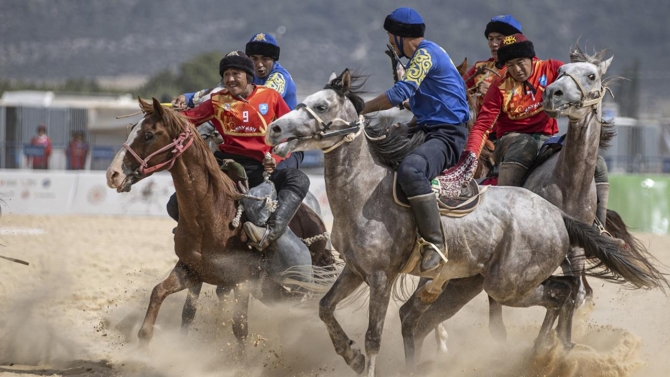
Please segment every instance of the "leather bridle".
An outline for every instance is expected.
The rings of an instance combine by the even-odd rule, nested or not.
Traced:
[[[123,146],[141,165],[135,170],[134,175],[142,178],[151,174],[169,164],[166,170],[170,170],[173,166],[177,158],[187,150],[192,144],[195,136],[193,130],[187,125],[184,126],[184,131],[177,136],[171,143],[150,154],[150,155],[143,159],[133,150],[129,144],[124,143]],[[169,160],[152,166],[148,166],[149,161],[152,157],[169,150],[171,150],[172,156]]]

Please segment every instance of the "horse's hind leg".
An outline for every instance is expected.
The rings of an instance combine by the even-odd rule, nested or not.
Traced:
[[[189,289],[185,303],[182,312],[182,320],[181,329],[182,335],[186,336],[193,321],[197,310],[197,301],[202,287],[202,283],[200,283],[195,285]]]
[[[447,343],[448,337],[448,333],[442,323],[441,323],[436,326],[434,331],[436,343],[438,348],[438,352],[445,354],[448,353],[448,348]],[[417,349],[420,349],[420,346],[417,346]]]
[[[571,247],[567,257],[561,265],[561,268],[564,274],[568,276],[583,276],[585,269],[585,257],[583,248],[577,247]],[[591,292],[592,297],[592,289],[586,282],[585,278],[582,285],[580,281],[580,284],[577,299],[577,307],[581,307],[589,296],[589,289]]]
[[[476,275],[471,277],[451,280],[441,295],[437,299],[423,314],[419,320],[414,335],[416,359],[420,359],[421,347],[424,339],[435,326],[449,319],[483,290],[484,277],[481,275]]]
[[[576,300],[579,293],[580,283],[580,277],[565,276],[560,277],[554,277],[555,280],[563,282],[570,290],[569,296],[565,298],[560,310],[556,329],[559,340],[561,341],[566,349],[570,349],[574,346],[571,340],[572,328],[572,322],[576,304]]]
[[[416,353],[415,340],[415,331],[421,317],[426,310],[440,297],[441,291],[429,291],[428,286],[430,280],[421,279],[419,286],[407,302],[401,306],[399,311],[401,322],[401,331],[403,338],[407,366],[411,369],[415,368]]]
[[[376,271],[368,281],[370,288],[369,317],[369,323],[365,341],[366,353],[369,357],[368,370],[368,377],[375,377],[376,358],[380,349],[382,333],[390,299],[394,279],[389,279],[385,271]]]
[[[193,286],[200,282],[196,276],[190,273],[186,265],[180,261],[176,265],[167,278],[162,282],[155,286],[152,292],[148,309],[142,326],[138,334],[141,346],[146,346],[153,336],[154,327],[161,304],[167,296]]]
[[[365,368],[365,358],[359,349],[353,346],[353,341],[351,341],[338,322],[334,315],[336,305],[352,293],[363,283],[363,279],[355,273],[346,265],[331,288],[320,301],[319,306],[319,315],[321,320],[325,323],[337,354],[343,357],[348,365],[358,373],[363,373]]]
[[[585,289],[586,295],[586,300],[590,302],[593,302],[593,290],[589,283],[588,283],[585,272],[582,272],[581,277],[581,281]]]
[[[505,325],[503,320],[502,311],[502,305],[493,299],[492,297],[488,296],[489,304],[489,331],[492,337],[496,340],[501,342],[505,342],[507,337]]]
[[[555,277],[557,276],[551,276],[527,295],[520,297],[515,297],[504,300],[498,300],[501,304],[516,307],[542,306],[546,308],[547,312],[535,343],[535,350],[539,351],[548,345],[548,336],[559,314],[562,318],[560,328],[561,333],[559,335],[563,341],[570,335],[572,322],[572,315],[574,311],[574,300],[576,295],[575,284],[575,277],[567,276]],[[496,296],[495,291],[496,287],[504,287],[504,285],[489,281],[487,284],[487,291],[495,298]],[[504,291],[499,293],[506,294]]]

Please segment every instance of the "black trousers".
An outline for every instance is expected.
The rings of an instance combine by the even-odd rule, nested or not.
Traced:
[[[310,181],[306,174],[298,169],[302,162],[303,156],[302,152],[293,153],[286,159],[281,161],[277,166],[276,170],[270,175],[269,179],[273,182],[278,193],[283,190],[288,190],[296,193],[299,197],[304,199],[309,189]],[[256,186],[263,182],[263,178],[262,174],[264,169],[261,163],[254,159],[243,156],[223,153],[218,150],[215,154],[216,159],[232,159],[241,164],[244,168],[248,176],[250,188]],[[170,198],[167,204],[167,213],[176,221],[178,221],[179,215],[178,202],[175,192]]]
[[[432,192],[430,180],[438,176],[443,170],[456,164],[464,146],[465,141],[461,136],[452,137],[451,133],[443,129],[427,132],[425,142],[404,158],[398,168],[398,183],[408,197],[428,194]]]

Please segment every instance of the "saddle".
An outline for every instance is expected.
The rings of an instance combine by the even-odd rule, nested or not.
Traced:
[[[525,182],[532,172],[540,166],[550,158],[561,150],[564,144],[566,135],[564,135],[552,137],[546,140],[540,149],[538,155],[533,162],[529,168],[525,176],[523,181]]]
[[[455,198],[443,196],[436,193],[437,201],[441,216],[455,218],[463,217],[473,211],[479,204],[481,200],[481,195],[488,189],[488,185],[480,187],[474,179],[469,182],[467,186],[461,190],[461,194]],[[397,182],[397,172],[394,173],[393,192],[393,196],[395,203],[403,207],[410,207],[407,196]]]
[[[305,239],[327,233],[327,229],[321,218],[307,205],[303,202],[289,223],[288,227],[293,231],[298,238]],[[226,159],[221,162],[220,169],[234,182],[237,189],[240,193],[245,194],[249,192],[248,178],[243,166],[231,159]],[[310,252],[313,266],[325,267],[333,265],[336,261],[333,255],[327,248],[327,240],[323,239],[319,239],[314,241],[307,246]],[[252,211],[254,215],[248,216],[245,212],[244,217],[260,226],[264,225],[270,215],[270,211],[265,208],[265,203],[261,201],[249,200],[245,200],[245,211]],[[256,195],[267,196],[276,201],[276,193],[273,185],[263,183],[255,188]]]

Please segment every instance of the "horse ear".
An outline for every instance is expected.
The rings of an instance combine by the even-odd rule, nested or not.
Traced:
[[[602,62],[598,65],[598,69],[600,73],[601,76],[605,74],[613,59],[613,56],[608,59]]]
[[[142,112],[146,114],[147,112],[151,112],[153,108],[152,109],[152,104],[146,101],[139,96],[138,95],[138,100],[139,106]]]
[[[461,64],[460,64],[456,67],[459,74],[459,75],[463,76],[467,71],[468,67],[468,60],[466,56]]]
[[[351,87],[351,75],[348,69],[349,68],[345,69],[341,75],[342,89],[343,94],[346,95],[348,94]]]
[[[163,115],[163,108],[160,102],[154,97],[152,97],[152,101],[154,112],[158,115],[162,117]]]
[[[328,84],[333,81],[333,80],[337,78],[337,76],[335,72],[333,71],[329,77],[327,83]]]
[[[584,55],[580,48],[578,44],[576,44],[571,48],[570,53],[570,62],[573,63],[583,61],[583,55]]]

